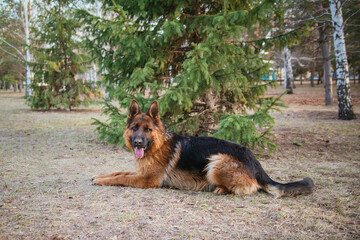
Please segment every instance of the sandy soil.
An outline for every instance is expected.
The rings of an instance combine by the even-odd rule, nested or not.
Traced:
[[[105,187],[92,185],[90,179],[93,175],[121,170],[134,170],[132,154],[120,147],[105,145],[98,141],[91,118],[106,119],[100,112],[100,106],[93,106],[84,110],[66,111],[32,112],[24,103],[23,95],[0,91],[0,239],[358,239],[360,235],[360,179],[360,120],[344,121],[337,120],[337,106],[323,107],[323,87],[298,86],[294,94],[283,97],[289,107],[281,113],[274,113],[276,124],[274,132],[277,137],[278,151],[270,156],[261,157],[260,161],[271,177],[278,181],[292,181],[308,176],[312,178],[317,186],[313,195],[276,199],[266,193],[259,193],[249,196],[221,195],[205,192],[197,192],[166,189],[136,189],[124,187]],[[353,85],[352,90],[356,113],[360,113],[360,85]],[[269,95],[276,95],[282,91],[281,87],[269,91]]]

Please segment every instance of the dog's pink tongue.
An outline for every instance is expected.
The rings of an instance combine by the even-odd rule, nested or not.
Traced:
[[[135,147],[134,151],[135,153],[136,158],[143,158],[144,154],[144,148],[141,148]]]

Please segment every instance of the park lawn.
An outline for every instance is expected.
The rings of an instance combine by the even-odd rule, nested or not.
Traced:
[[[295,94],[283,97],[288,107],[281,113],[274,113],[276,125],[273,131],[277,137],[278,151],[269,156],[259,157],[263,167],[274,180],[285,182],[310,177],[315,181],[316,190],[312,195],[276,199],[270,195],[260,192],[250,196],[218,195],[212,193],[175,190],[171,189],[137,189],[125,187],[108,187],[92,185],[90,178],[94,175],[122,170],[129,171],[134,170],[134,157],[130,152],[118,146],[104,145],[97,137],[91,118],[106,119],[101,113],[100,106],[64,111],[34,112],[26,105],[22,94],[0,91],[0,239],[249,239],[357,239],[360,235],[360,120],[345,121],[337,121],[337,106],[324,107],[324,90],[321,85],[314,88],[304,85],[296,87]],[[355,112],[360,114],[360,85],[353,85],[352,93]],[[269,96],[279,94],[283,90],[279,87],[268,91]]]

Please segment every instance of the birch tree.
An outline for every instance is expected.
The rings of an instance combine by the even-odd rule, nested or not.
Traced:
[[[283,51],[284,61],[284,75],[285,73],[284,82],[284,88],[288,90],[288,94],[292,94],[293,92],[293,85],[294,79],[292,67],[291,60],[291,53],[287,46],[285,46]]]
[[[286,0],[284,1],[280,1],[278,6],[280,10],[279,19],[279,23],[280,27],[279,30],[280,30],[282,34],[287,34],[286,33],[291,31],[294,30],[294,24],[292,20],[294,16],[292,4],[291,1]],[[284,88],[288,90],[287,92],[288,94],[292,94],[293,92],[293,88],[295,88],[293,71],[292,67],[291,56],[291,52],[289,48],[292,45],[285,45],[282,50],[284,67]]]
[[[30,52],[29,48],[30,46],[29,27],[29,20],[30,4],[30,0],[25,0],[23,1],[24,5],[24,12],[25,30],[26,50],[26,86],[25,95],[26,97],[31,96],[31,87],[30,89],[31,82],[30,78],[31,72],[29,64],[30,62]]]
[[[26,88],[26,96],[30,96],[30,83],[31,71],[28,63],[30,62],[30,53],[29,49],[30,43],[29,37],[30,19],[30,0],[6,0],[1,6],[0,4],[1,9],[0,16],[0,44],[3,46],[0,46],[0,53],[5,55],[21,69],[17,70],[23,74],[23,71],[25,71],[25,77],[27,85]],[[18,79],[20,90],[23,77],[22,75],[21,79]],[[13,67],[15,65],[10,65]]]
[[[16,92],[18,88],[21,93],[21,85],[23,77],[25,73],[25,69],[23,65],[25,61],[25,53],[23,46],[25,42],[23,31],[23,26],[21,16],[22,10],[21,3],[16,1],[11,0],[7,0],[0,4],[0,59],[1,57],[0,66],[0,75],[3,81],[3,88],[7,88],[11,84]]]
[[[329,0],[332,20],[334,30],[333,34],[334,42],[334,46],[336,61],[337,86],[338,104],[338,118],[342,120],[349,120],[357,118],[354,112],[351,101],[349,70],[346,51],[345,40],[343,28],[344,27],[342,13],[341,4],[341,0]]]

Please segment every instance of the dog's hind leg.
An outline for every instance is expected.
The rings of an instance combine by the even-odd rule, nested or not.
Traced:
[[[217,186],[214,192],[217,193],[229,192],[241,195],[246,194],[251,194],[257,192],[261,188],[257,181],[251,173],[244,164],[234,157],[230,155],[224,154],[216,154],[209,157],[209,163],[206,168],[207,174],[207,178],[209,182]]]
[[[217,194],[229,194],[232,192],[226,188],[227,187],[221,186],[216,186],[216,187],[213,192]]]

